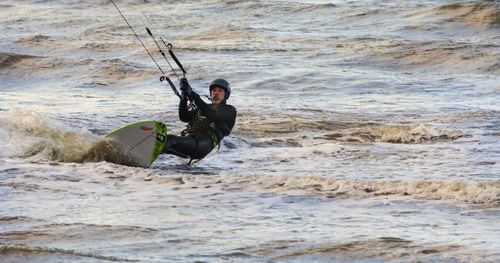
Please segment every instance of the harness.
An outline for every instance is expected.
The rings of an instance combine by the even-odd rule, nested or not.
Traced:
[[[198,112],[192,121],[188,123],[187,128],[181,132],[181,136],[185,136],[189,135],[193,136],[196,140],[195,154],[193,155],[198,155],[200,136],[208,136],[210,140],[212,145],[213,150],[217,145],[217,152],[220,148],[220,142],[222,137],[216,127],[215,123],[210,121],[207,117],[202,115]],[[188,164],[189,166],[194,159],[195,163],[202,160],[204,158],[196,159],[191,158]]]

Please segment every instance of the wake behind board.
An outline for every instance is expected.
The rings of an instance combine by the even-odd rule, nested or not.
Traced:
[[[143,121],[131,124],[130,124],[109,133],[105,137],[108,147],[112,147],[113,158],[106,158],[106,160],[115,163],[131,166],[135,166],[147,168],[155,161],[160,154],[166,141],[167,132],[167,128],[164,123],[156,121]]]

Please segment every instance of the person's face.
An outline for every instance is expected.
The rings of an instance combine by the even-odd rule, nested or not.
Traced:
[[[212,88],[211,92],[210,96],[211,94],[212,103],[217,104],[221,103],[224,99],[225,95],[225,90],[217,86],[213,88]]]

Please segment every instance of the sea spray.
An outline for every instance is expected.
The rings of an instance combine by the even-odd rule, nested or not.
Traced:
[[[3,157],[21,157],[33,160],[46,159],[46,160],[66,162],[80,162],[82,158],[99,139],[100,138],[83,128],[78,129],[49,117],[50,116],[19,110],[12,110],[0,113],[0,135],[4,143],[0,154]]]

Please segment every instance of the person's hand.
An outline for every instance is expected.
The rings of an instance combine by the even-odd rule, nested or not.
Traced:
[[[185,78],[181,78],[180,83],[180,89],[182,92],[182,94],[188,97],[191,96],[192,92],[192,89],[189,84],[187,79]]]

